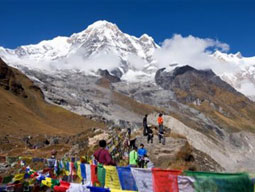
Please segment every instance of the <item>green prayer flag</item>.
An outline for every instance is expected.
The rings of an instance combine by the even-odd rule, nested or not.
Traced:
[[[102,164],[99,163],[97,167],[97,174],[98,180],[100,183],[100,187],[104,187],[105,185],[105,176],[106,172],[105,169]]]
[[[51,188],[54,188],[54,186],[59,185],[60,185],[60,184],[59,180],[53,179],[51,180],[52,184]]]
[[[195,188],[195,192],[253,192],[253,185],[249,177],[246,173],[219,173],[203,172],[199,172],[185,171],[186,176],[191,176],[195,178],[195,184],[194,182]]]

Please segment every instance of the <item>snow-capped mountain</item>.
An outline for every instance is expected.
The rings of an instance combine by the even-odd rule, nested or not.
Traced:
[[[61,71],[70,72],[75,72],[80,71],[89,75],[97,75],[98,69],[107,69],[112,75],[116,76],[122,80],[131,81],[154,81],[154,76],[157,70],[163,66],[158,65],[155,55],[156,51],[161,50],[160,46],[155,43],[152,37],[145,34],[138,38],[122,32],[115,24],[105,21],[98,21],[88,26],[84,31],[74,34],[69,37],[57,37],[51,40],[45,40],[33,45],[29,45],[21,46],[15,49],[9,49],[0,47],[0,57],[10,65],[21,69],[25,67],[33,70],[46,71],[46,73],[53,73]],[[215,71],[215,73],[239,91],[246,95],[251,97],[255,96],[255,57],[243,57],[239,52],[236,54],[228,54],[217,51],[210,55],[214,60],[224,67],[224,72]],[[182,64],[178,63],[174,64],[169,63],[168,70],[173,70],[176,66],[189,65],[194,67],[191,59],[190,63],[186,63]]]
[[[229,67],[233,67],[237,68],[234,72],[224,73],[221,76],[222,79],[227,82],[240,92],[247,96],[248,96],[252,99],[255,99],[255,57],[243,57],[240,52],[239,52],[235,54],[231,54],[221,53],[220,51],[216,51],[212,56],[218,60],[224,65],[229,65]]]
[[[150,36],[145,34],[138,38],[124,33],[116,25],[106,21],[98,21],[90,25],[83,31],[79,33],[75,33],[69,37],[57,37],[51,40],[43,41],[34,45],[21,46],[13,50],[0,47],[0,56],[11,65],[21,65],[33,69],[40,69],[50,71],[70,69],[73,70],[79,70],[88,72],[96,72],[99,68],[103,69],[107,69],[119,77],[123,76],[123,80],[125,78],[124,74],[129,73],[132,75],[132,71],[140,71],[140,73],[146,75],[143,71],[149,71],[155,68],[155,61],[153,58],[154,51],[159,47]]]

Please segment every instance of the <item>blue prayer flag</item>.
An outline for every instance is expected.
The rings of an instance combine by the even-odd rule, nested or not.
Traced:
[[[131,169],[130,167],[117,167],[118,175],[119,175],[119,179],[121,184],[122,190],[125,190],[138,191],[136,184],[136,183],[132,174]]]
[[[83,179],[86,179],[86,169],[85,164],[81,163],[80,165],[81,175]]]
[[[69,162],[66,162],[65,170],[66,169],[68,171],[70,171]]]

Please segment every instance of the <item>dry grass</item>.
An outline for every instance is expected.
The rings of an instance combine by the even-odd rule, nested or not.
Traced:
[[[183,99],[187,97],[188,95],[189,94],[185,91],[180,89],[175,88],[174,90],[177,97],[181,99]]]
[[[14,74],[15,81],[21,84],[27,97],[26,99],[21,95],[16,95],[12,92],[10,90],[6,90],[2,87],[0,87],[0,135],[26,135],[30,134],[32,135],[36,134],[59,135],[72,135],[84,131],[88,130],[89,128],[96,127],[103,128],[106,126],[102,123],[99,123],[73,113],[62,108],[54,105],[49,104],[44,101],[43,96],[40,89],[35,89],[33,83],[26,77],[17,70],[9,67],[10,72]]]
[[[195,160],[192,154],[193,150],[191,146],[187,142],[177,154],[176,156],[176,160],[174,162],[170,162],[168,167],[169,169],[184,170],[197,170],[196,163],[195,165]]]
[[[214,84],[203,82],[196,84],[191,84],[191,89],[190,87],[189,93],[183,90],[179,89],[175,89],[176,95],[179,100],[180,101],[202,112],[212,119],[216,124],[224,128],[230,129],[232,131],[244,130],[255,131],[255,104],[243,95],[230,92],[214,85]],[[197,106],[192,103],[187,103],[186,97],[191,95],[195,98],[199,98],[202,102],[200,106]],[[210,105],[210,102],[214,104],[216,108]],[[221,108],[223,112],[219,112],[219,108]]]

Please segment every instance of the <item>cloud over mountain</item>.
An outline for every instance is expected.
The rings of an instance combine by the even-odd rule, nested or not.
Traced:
[[[177,63],[180,65],[190,65],[198,69],[211,69],[217,73],[217,74],[221,74],[225,72],[233,71],[237,70],[236,65],[224,65],[224,63],[217,59],[212,57],[212,53],[218,50],[225,52],[229,50],[229,45],[221,42],[217,40],[207,38],[205,39],[195,37],[191,35],[184,37],[179,34],[175,34],[172,38],[164,40],[162,44],[161,49],[155,50],[155,57],[158,62],[159,67],[167,67],[171,64]]]

